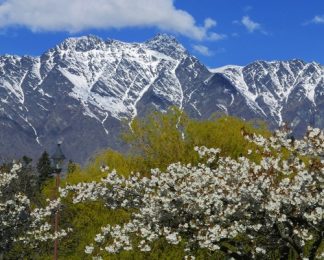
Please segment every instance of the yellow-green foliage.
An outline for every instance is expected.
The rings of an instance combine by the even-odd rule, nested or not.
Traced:
[[[79,166],[62,181],[63,186],[67,183],[72,184],[84,182],[98,181],[107,174],[100,171],[100,165],[107,165],[112,169],[116,169],[118,173],[126,176],[131,172],[140,172],[147,176],[151,168],[159,168],[164,169],[171,163],[179,161],[185,163],[199,163],[199,158],[193,148],[197,146],[218,147],[222,149],[222,155],[236,157],[240,155],[246,155],[249,149],[255,149],[253,145],[247,142],[241,134],[243,127],[246,132],[256,132],[266,135],[270,134],[263,127],[255,128],[252,124],[233,117],[221,117],[208,121],[190,120],[185,114],[174,109],[165,114],[154,113],[143,119],[135,119],[132,123],[132,130],[123,135],[123,139],[130,144],[131,150],[127,155],[111,150],[105,151],[99,154],[82,170]],[[121,210],[110,211],[105,207],[103,202],[76,204],[67,201],[62,213],[61,226],[73,228],[73,233],[60,243],[60,255],[62,259],[88,259],[84,252],[85,246],[92,243],[96,233],[100,233],[100,227],[109,223],[113,224],[126,222],[129,218],[131,213]],[[162,241],[157,241],[153,246],[153,251],[149,253],[143,253],[136,250],[129,252],[122,252],[116,256],[106,255],[107,259],[183,259],[184,255],[182,245],[172,246]],[[198,259],[223,259],[218,255],[210,256],[205,250],[197,252]],[[50,195],[53,191],[54,183],[50,182],[44,190]]]
[[[148,118],[134,120],[132,124],[132,130],[128,133],[124,134],[124,139],[132,145],[132,153],[142,156],[147,171],[151,168],[159,168],[164,169],[171,163],[177,162],[190,163],[194,163],[198,162],[198,156],[194,149],[195,146],[199,146],[216,147],[221,148],[221,154],[224,156],[230,156],[236,158],[241,155],[247,155],[248,149],[256,149],[254,145],[244,139],[241,132],[243,130],[248,133],[256,133],[264,135],[270,135],[263,124],[259,123],[258,127],[254,127],[252,123],[244,121],[234,117],[226,116],[206,121],[189,119],[185,114],[175,109],[166,114],[156,113],[151,114]]]
[[[102,226],[109,224],[113,224],[122,223],[128,220],[130,213],[123,210],[110,210],[101,202],[91,202],[87,203],[81,203],[76,205],[72,204],[68,204],[62,213],[61,226],[66,227],[72,227],[73,231],[67,238],[62,241],[61,246],[61,256],[64,259],[80,259],[81,256],[85,258],[84,250],[86,245],[88,245],[94,242],[93,240],[96,234],[100,232]]]
[[[186,153],[189,149],[188,144],[184,138],[183,140],[183,134],[188,121],[187,117],[179,111],[174,109],[167,114],[157,113],[153,113],[146,118],[142,119],[135,119],[132,123],[131,127],[132,127],[131,131],[123,135],[124,140],[132,146],[131,153],[138,155],[143,157],[145,167],[147,171],[151,168],[161,168],[163,169],[172,162],[182,161],[183,162],[191,162],[197,157],[190,153]]]
[[[110,150],[106,150],[108,151],[103,152],[96,157],[82,170],[74,172],[68,175],[65,181],[71,184],[74,184],[83,181],[83,182],[100,181],[100,179],[106,175],[106,173],[104,173],[99,169],[103,165],[107,165],[107,162],[110,162],[110,168],[118,168],[119,173],[123,173],[128,174],[128,169],[126,165],[127,164],[126,159],[121,153]]]
[[[190,120],[187,127],[187,133],[190,144],[190,148],[195,146],[199,146],[216,147],[221,149],[221,155],[226,156],[230,156],[234,158],[243,155],[247,155],[248,150],[250,149],[254,150],[256,146],[250,143],[251,142],[246,141],[242,135],[241,131],[244,131],[248,133],[254,133],[261,134],[265,136],[270,134],[261,123],[258,128],[254,127],[251,122],[246,122],[240,119],[233,117],[227,116],[223,116],[225,117],[216,118],[213,120],[206,121]]]

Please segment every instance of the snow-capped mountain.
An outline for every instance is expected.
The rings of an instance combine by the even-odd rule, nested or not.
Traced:
[[[77,38],[70,38],[38,57],[0,56],[0,138],[1,144],[0,153],[4,159],[21,156],[25,154],[36,158],[45,149],[51,151],[57,140],[64,139],[63,147],[68,157],[81,163],[95,152],[107,147],[122,150],[124,145],[119,141],[119,134],[128,125],[121,122],[130,122],[135,116],[142,116],[153,110],[166,111],[169,106],[175,105],[185,110],[189,115],[199,118],[207,118],[219,111],[249,119],[266,119],[273,128],[285,121],[292,122],[298,133],[311,121],[323,128],[324,123],[323,106],[324,96],[323,67],[315,63],[308,64],[302,61],[295,60],[287,62],[255,62],[245,67],[229,66],[213,70],[209,70],[202,64],[171,36],[161,34],[144,43],[126,43],[114,40],[105,41],[95,36],[89,36]]]
[[[225,77],[246,100],[248,105],[252,107],[256,111],[267,121],[274,127],[280,125],[284,122],[290,123],[297,133],[302,133],[305,129],[305,125],[309,124],[320,127],[324,127],[324,111],[323,107],[324,97],[324,67],[315,62],[309,63],[299,60],[292,60],[290,61],[275,61],[271,62],[257,61],[245,67],[235,66],[228,66],[212,70],[214,73],[218,73]]]

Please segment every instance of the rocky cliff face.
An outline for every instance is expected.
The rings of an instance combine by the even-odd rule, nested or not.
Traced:
[[[255,62],[245,67],[231,66],[209,70],[172,37],[167,35],[158,35],[145,43],[126,43],[113,40],[104,41],[94,36],[70,38],[38,57],[0,56],[0,153],[3,160],[27,154],[36,158],[45,148],[50,151],[57,140],[64,140],[63,148],[68,157],[78,162],[83,162],[95,152],[108,147],[120,150],[124,148],[119,138],[119,133],[129,125],[121,122],[130,122],[135,116],[142,116],[153,110],[166,111],[172,104],[184,110],[191,116],[199,118],[207,118],[216,112],[222,112],[248,119],[256,118],[266,120],[271,127],[276,127],[285,121],[292,123],[296,134],[301,133],[309,123],[319,127],[324,127],[324,68],[318,64],[295,60],[284,62]]]

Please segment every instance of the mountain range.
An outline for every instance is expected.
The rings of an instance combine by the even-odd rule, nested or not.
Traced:
[[[208,119],[216,112],[237,116],[246,120],[259,119],[266,121],[271,129],[277,128],[284,122],[288,122],[296,135],[301,135],[309,124],[324,129],[324,67],[316,62],[307,63],[301,60],[279,61],[256,61],[246,66],[231,65],[214,69],[208,68],[186,50],[174,37],[164,34],[160,34],[143,43],[127,43],[115,40],[104,40],[94,36],[87,36],[67,39],[38,57],[6,55],[0,56],[0,153],[2,161],[27,155],[36,159],[43,150],[52,151],[58,139],[64,141],[62,146],[67,157],[77,162],[83,162],[96,152],[108,147],[119,150],[125,149],[125,145],[120,140],[120,134],[136,116],[142,116],[154,110],[165,111],[171,106],[176,106],[185,111],[193,118]]]

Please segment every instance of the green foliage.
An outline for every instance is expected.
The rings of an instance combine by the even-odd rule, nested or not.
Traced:
[[[241,155],[247,155],[249,149],[255,149],[254,145],[246,141],[242,135],[242,129],[249,134],[255,132],[268,135],[268,131],[262,125],[257,127],[253,124],[236,118],[227,116],[206,121],[189,119],[183,112],[173,109],[166,113],[154,113],[143,119],[136,119],[132,122],[130,131],[123,134],[123,138],[131,147],[128,154],[124,154],[111,150],[104,151],[93,158],[91,162],[83,169],[76,165],[69,163],[68,174],[62,182],[63,187],[66,183],[73,184],[81,182],[87,182],[98,181],[108,173],[100,171],[101,166],[109,166],[110,170],[116,169],[119,174],[126,176],[131,172],[138,172],[148,176],[151,168],[165,169],[170,163],[179,162],[196,164],[201,161],[194,150],[194,146],[218,147],[222,149],[222,155],[237,157]],[[68,198],[61,214],[61,222],[60,226],[65,228],[71,227],[74,232],[60,243],[60,258],[65,259],[90,259],[84,252],[85,246],[94,243],[93,238],[100,232],[100,228],[108,223],[113,224],[120,224],[128,220],[131,213],[123,210],[108,210],[102,202],[78,204],[74,205]],[[153,243],[153,251],[144,254],[138,250],[126,251],[116,255],[106,255],[105,259],[183,259],[184,255],[182,243],[174,247],[162,240]],[[224,259],[222,255],[212,254],[200,249],[197,253],[197,259]],[[49,181],[46,185],[43,192],[50,196],[54,191],[54,181]],[[42,255],[43,259],[50,259],[52,253],[49,249],[46,254]],[[252,158],[258,159],[257,152]]]
[[[79,165],[75,163],[71,160],[69,160],[67,167],[67,173],[70,174],[75,173],[73,172],[77,171],[77,168],[80,167]]]
[[[217,118],[210,120],[196,120],[190,119],[181,111],[174,109],[165,114],[159,113],[154,113],[143,119],[135,119],[132,123],[132,130],[123,135],[124,140],[132,146],[131,154],[137,154],[142,156],[145,170],[148,171],[152,168],[157,168],[164,169],[171,163],[177,162],[188,163],[197,163],[199,159],[194,149],[195,146],[217,147],[221,149],[221,155],[236,158],[243,155],[247,155],[249,148],[253,150],[257,147],[244,139],[242,132],[251,133],[258,133],[266,136],[270,134],[262,123],[253,124],[252,122],[246,122],[240,119],[228,116]],[[256,159],[261,156],[254,155]]]
[[[124,140],[131,145],[131,154],[137,154],[143,157],[145,167],[147,171],[152,168],[159,168],[164,169],[172,162],[180,161],[185,162],[191,162],[196,160],[197,156],[187,152],[193,147],[189,147],[183,135],[188,124],[188,119],[186,115],[180,111],[172,108],[167,114],[158,113],[156,112],[143,119],[135,119],[131,125],[132,130],[123,135]]]
[[[187,131],[188,141],[190,144],[190,148],[197,146],[216,147],[221,149],[221,155],[236,158],[243,155],[248,155],[248,149],[255,150],[255,146],[243,138],[242,131],[249,133],[257,133],[265,136],[270,134],[261,123],[257,129],[251,122],[246,122],[240,119],[233,117],[228,116],[224,116],[210,121],[190,120],[188,124]]]
[[[107,173],[100,170],[101,166],[105,165],[109,165],[110,169],[116,169],[119,174],[126,176],[132,171],[141,171],[143,163],[143,159],[140,157],[127,156],[112,150],[108,150],[103,152],[97,156],[82,170],[78,165],[72,174],[68,174],[64,180],[62,180],[62,184],[66,183],[75,184],[80,182],[84,182],[99,181],[103,177],[105,177]]]
[[[93,239],[96,234],[100,232],[100,228],[108,223],[112,224],[123,223],[129,219],[129,213],[123,210],[110,210],[106,208],[102,202],[91,202],[75,205],[66,201],[65,207],[61,214],[60,226],[65,228],[69,227],[73,229],[73,232],[66,238],[60,242],[59,258],[64,259],[76,260],[81,259],[92,259],[84,254],[85,246],[94,242]],[[49,252],[48,257],[50,260],[52,252]]]
[[[110,170],[116,169],[119,174],[126,176],[131,172],[139,172],[143,175],[149,176],[151,168],[165,169],[171,163],[178,162],[196,164],[201,161],[194,150],[195,146],[217,147],[221,149],[221,155],[236,158],[243,155],[257,161],[261,158],[262,151],[253,144],[245,140],[242,133],[248,134],[257,133],[266,136],[270,135],[264,124],[257,122],[247,122],[230,116],[214,117],[210,120],[196,120],[188,118],[183,112],[173,108],[167,113],[154,113],[143,119],[136,118],[131,125],[131,130],[123,134],[123,139],[132,147],[127,155],[111,150],[107,150],[95,156],[89,164],[83,169],[78,165],[70,161],[67,168],[67,176],[62,180],[61,185],[98,181],[108,173],[100,170],[101,166],[109,166]],[[64,207],[61,212],[60,227],[65,228],[71,227],[74,231],[59,243],[59,259],[92,259],[84,253],[85,246],[94,243],[94,236],[107,224],[121,224],[128,221],[132,212],[123,210],[110,210],[101,202],[93,202],[73,204],[68,197],[64,202]],[[183,244],[171,245],[161,239],[153,243],[151,252],[144,253],[135,248],[131,251],[123,251],[116,255],[106,254],[104,259],[184,259]],[[7,254],[8,259],[52,259],[53,243],[48,243],[40,248],[29,250],[19,243]],[[55,191],[55,185],[54,178],[49,178],[52,171],[48,154],[44,152],[37,165],[37,169],[41,176],[42,192],[45,197],[53,198]],[[18,188],[27,193],[33,185],[27,181],[35,180],[31,163],[28,157],[23,157],[25,177]],[[199,249],[196,253],[196,259],[227,259],[219,253],[212,254],[206,250]],[[280,259],[279,251],[272,254],[269,259]],[[1,165],[2,170],[10,169],[10,165]],[[290,154],[287,150],[283,155],[288,158]],[[307,158],[299,157],[302,161],[308,162]],[[296,259],[292,252],[288,258]],[[324,250],[323,242],[320,251]],[[249,150],[253,151],[251,155]]]
[[[118,173],[126,176],[132,171],[138,171],[144,174],[149,174],[149,169],[157,167],[164,169],[172,162],[197,163],[199,159],[193,147],[203,145],[210,147],[220,147],[224,154],[236,157],[242,154],[246,154],[251,145],[243,137],[241,133],[242,128],[249,132],[267,132],[264,128],[256,129],[251,124],[235,118],[229,117],[220,118],[209,121],[192,120],[178,110],[171,110],[168,114],[154,113],[143,119],[135,119],[131,124],[133,130],[123,135],[124,140],[132,146],[129,155],[124,155],[116,151],[108,150],[96,156],[90,164],[83,170],[73,168],[73,174],[69,174],[63,182],[72,184],[84,181],[98,181],[107,174],[100,171],[100,166],[107,165],[112,169],[116,169]],[[128,219],[129,213],[120,211],[109,211],[101,204],[88,203],[79,205],[68,204],[62,220],[67,219],[66,225],[71,225],[74,230],[73,235],[63,242],[62,247],[67,248],[61,253],[70,259],[75,259],[84,254],[85,245],[92,243],[95,235],[105,223],[120,223]],[[182,259],[184,255],[181,246],[171,246],[162,241],[154,243],[154,250],[148,254],[136,251],[123,252],[116,256],[109,255],[109,259]],[[207,252],[198,252],[198,259],[205,259]]]

